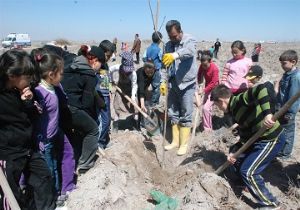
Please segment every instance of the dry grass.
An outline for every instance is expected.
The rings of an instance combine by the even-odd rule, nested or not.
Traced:
[[[55,40],[56,44],[62,46],[67,45],[71,45],[71,42],[69,40],[62,38],[57,39]]]

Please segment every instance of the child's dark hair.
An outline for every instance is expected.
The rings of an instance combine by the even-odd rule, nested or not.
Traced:
[[[51,71],[55,73],[57,72],[64,67],[64,63],[62,58],[56,54],[47,52],[46,50],[42,49],[36,49],[35,51],[31,53],[31,55],[35,63],[37,71],[39,72],[40,78],[44,79],[47,78],[49,72],[51,72]]]
[[[243,42],[239,40],[237,40],[233,42],[231,46],[231,50],[233,48],[237,48],[242,51],[243,51],[243,55],[247,54],[246,53],[246,48]]]
[[[210,51],[206,50],[204,51],[203,51],[201,55],[200,60],[202,62],[206,61],[211,62],[212,56]]]
[[[8,80],[8,76],[13,76],[30,75],[28,76],[34,75],[35,71],[35,67],[31,60],[31,59],[28,53],[22,50],[18,49],[14,49],[7,51],[3,54],[0,57],[0,90],[5,88],[6,83]]]
[[[292,50],[288,50],[284,52],[280,55],[279,60],[280,61],[296,61],[297,64],[298,60],[298,56],[296,51]]]
[[[81,45],[80,49],[78,51],[77,55],[80,56],[82,55],[86,57],[87,56],[90,49],[89,46],[85,45]]]
[[[112,53],[116,51],[116,45],[111,42],[108,40],[103,40],[99,45],[99,47],[101,47],[105,53],[109,51],[110,52]]]
[[[232,92],[231,91],[228,87],[223,84],[217,86],[212,90],[210,100],[215,102],[219,101],[220,98],[230,98],[232,96]]]
[[[82,56],[81,55],[87,58],[87,60],[91,60],[98,57],[92,53],[91,50],[93,47],[97,48],[101,48],[99,49],[102,50],[104,54],[104,50],[100,47],[97,47],[95,46],[90,47],[86,45],[81,45],[81,46],[78,52],[78,56]],[[103,57],[100,61],[99,59],[99,62],[104,63],[105,63],[105,57],[103,53]]]
[[[148,68],[155,69],[155,65],[153,61],[151,60],[146,60],[148,61],[144,62],[144,68]]]
[[[152,41],[155,43],[159,43],[160,42],[162,38],[162,34],[159,32],[153,32],[152,37]]]

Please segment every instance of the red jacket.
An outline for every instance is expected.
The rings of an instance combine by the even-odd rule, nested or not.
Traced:
[[[209,94],[215,86],[216,87],[219,83],[219,70],[215,63],[211,62],[210,65],[210,67],[206,70],[203,69],[201,65],[199,66],[198,75],[198,82],[201,83],[204,76],[205,82],[205,88],[204,90],[205,94]]]

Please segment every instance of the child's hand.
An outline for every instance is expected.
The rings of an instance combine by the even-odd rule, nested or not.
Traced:
[[[195,100],[195,105],[198,107],[196,108],[200,108],[201,104],[200,100],[198,99]]]
[[[147,109],[143,104],[141,107],[142,111],[146,112],[147,114]]]
[[[233,157],[233,153],[229,153],[229,155],[227,157],[227,161],[231,164],[233,164],[231,165],[235,164],[236,160],[236,159],[237,158]]]
[[[264,119],[264,124],[263,122],[264,126],[266,126],[268,129],[272,128],[275,123],[275,121],[273,119],[273,115],[272,114],[268,114]]]
[[[36,101],[34,101],[34,105],[36,108],[39,114],[42,114],[43,113],[43,109],[41,105]]]
[[[27,87],[22,90],[20,90],[21,98],[21,100],[31,100],[33,98],[33,94],[31,90],[30,91],[30,87]]]

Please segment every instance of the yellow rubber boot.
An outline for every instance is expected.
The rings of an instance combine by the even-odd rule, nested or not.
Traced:
[[[176,148],[180,147],[179,146],[179,136],[180,126],[178,124],[174,124],[173,126],[172,124],[172,143],[164,147],[166,151],[167,150],[170,150]]]
[[[190,133],[191,129],[190,127],[180,127],[180,144],[179,151],[178,149],[177,155],[182,156],[180,155],[185,155],[187,151],[188,143],[190,137]]]

